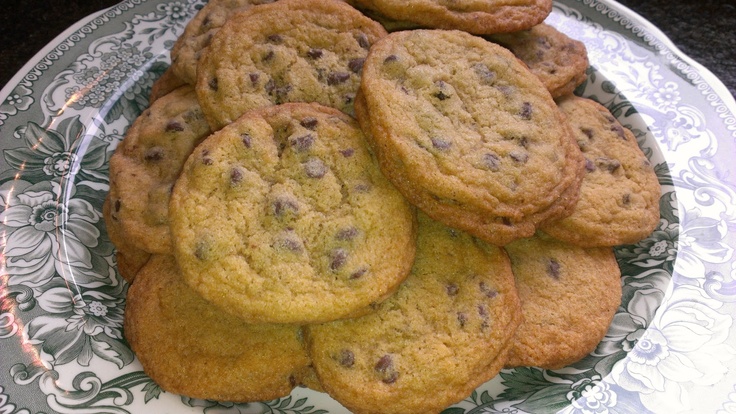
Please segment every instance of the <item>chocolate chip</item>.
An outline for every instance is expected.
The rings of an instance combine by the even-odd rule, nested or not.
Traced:
[[[596,167],[594,162],[589,159],[586,158],[585,161],[585,167],[588,172],[592,172],[596,170]]]
[[[512,225],[512,222],[510,218],[506,217],[501,217],[500,220],[503,225],[510,226]]]
[[[548,275],[555,279],[559,279],[560,273],[560,269],[561,265],[557,261],[553,259],[549,259],[547,266],[546,271]]]
[[[355,362],[355,357],[353,352],[347,349],[342,349],[337,357],[337,361],[341,366],[349,368],[353,366]]]
[[[209,150],[206,149],[201,151],[201,160],[204,165],[212,165],[215,161],[209,156],[210,154]]]
[[[289,145],[294,148],[298,152],[304,152],[308,150],[313,144],[316,138],[311,134],[301,136],[292,138],[289,141]]]
[[[384,59],[383,63],[386,64],[397,61],[398,60],[398,56],[394,55],[389,55]]]
[[[146,150],[143,157],[146,162],[155,162],[159,161],[163,159],[165,154],[164,149],[160,147],[153,147],[147,150]]]
[[[208,83],[209,88],[214,91],[218,91],[219,86],[218,83],[219,83],[217,78],[212,78]]]
[[[594,130],[590,128],[585,127],[581,127],[580,130],[580,131],[590,139],[592,139],[594,135]]]
[[[350,274],[350,275],[349,279],[352,280],[358,279],[364,276],[368,271],[368,269],[364,267],[362,267]]]
[[[340,154],[347,158],[352,157],[350,156],[354,155],[355,151],[353,148],[349,148],[345,149],[339,150]]]
[[[348,67],[352,72],[357,74],[361,73],[365,60],[365,58],[353,58],[355,59],[351,59],[348,63]]]
[[[312,59],[318,59],[322,57],[323,56],[323,52],[321,49],[317,49],[311,48],[307,51],[307,56]]]
[[[439,81],[435,83],[438,88],[441,89],[436,93],[432,95],[441,101],[448,99],[452,96],[451,95],[442,89],[446,89],[446,83],[442,81]]]
[[[169,121],[165,127],[165,131],[168,132],[177,132],[184,131],[185,129],[184,124],[183,126],[180,122],[174,121]]]
[[[500,158],[496,154],[488,153],[483,154],[481,162],[484,167],[491,171],[499,171],[500,163]]]
[[[256,86],[260,77],[260,74],[258,73],[250,73],[249,76],[250,81],[253,86]]]
[[[299,207],[298,203],[295,199],[288,197],[281,196],[277,198],[273,201],[272,206],[273,213],[276,217],[280,218],[290,212],[293,213],[299,213]]]
[[[610,130],[616,133],[619,137],[620,138],[624,140],[627,140],[626,135],[622,126],[618,124],[615,124],[611,126]]]
[[[398,378],[398,374],[394,368],[393,358],[389,355],[385,355],[381,357],[375,365],[373,369],[381,375],[382,382],[387,384],[391,384],[395,382]]]
[[[327,75],[327,84],[332,86],[347,82],[350,78],[350,74],[346,72],[332,72]]]
[[[230,184],[231,186],[235,186],[239,184],[243,179],[244,175],[241,169],[237,167],[235,167],[231,169],[230,176]]]
[[[352,226],[339,230],[335,236],[337,240],[344,241],[350,241],[354,239],[358,236],[359,232],[359,230],[355,227]]]
[[[323,161],[317,158],[310,158],[304,165],[305,172],[308,177],[313,178],[321,178],[328,172],[328,168]]]
[[[317,125],[318,125],[318,121],[316,118],[312,117],[306,117],[300,121],[300,125],[306,128],[311,130],[315,130]]]
[[[509,154],[510,158],[519,163],[526,163],[528,160],[529,156],[526,152],[516,151],[511,151]]]
[[[343,267],[346,263],[348,258],[348,251],[342,248],[338,248],[333,250],[330,254],[330,264],[329,266],[331,271],[336,271]]]
[[[362,183],[354,186],[354,190],[359,193],[366,193],[370,192],[372,187],[370,184],[366,183]]]
[[[478,313],[482,320],[481,325],[481,329],[485,329],[488,328],[489,324],[489,314],[487,309],[486,306],[481,304],[477,306]]]
[[[621,163],[617,160],[605,157],[600,157],[595,160],[596,165],[600,168],[612,173],[621,167]]]
[[[195,243],[194,257],[202,261],[207,260],[210,252],[210,244],[202,240],[200,240]]]
[[[455,284],[451,283],[451,284],[446,285],[446,292],[448,296],[453,296],[457,295],[459,291],[459,287]]]
[[[283,43],[283,39],[281,35],[277,34],[272,34],[266,37],[268,42],[276,44],[280,44]]]
[[[489,298],[493,298],[497,296],[498,292],[490,287],[484,282],[480,282],[479,287],[480,291],[487,297]]]
[[[452,142],[446,139],[440,138],[431,138],[431,141],[434,148],[443,151],[449,150],[452,146]]]
[[[479,76],[482,83],[489,85],[493,84],[496,78],[496,73],[493,71],[486,65],[482,63],[477,63],[473,65],[474,72]]]
[[[465,326],[467,322],[468,318],[466,313],[462,312],[458,312],[457,315],[457,319],[461,328]]]
[[[271,50],[270,50],[264,54],[262,58],[262,61],[267,62],[272,60],[275,56],[275,52]]]
[[[359,33],[355,35],[355,39],[356,39],[360,47],[367,50],[370,48],[370,43],[368,37],[363,33]]]
[[[531,103],[527,102],[524,102],[520,111],[519,115],[522,119],[526,120],[530,120],[532,117],[532,107]]]
[[[523,135],[520,139],[519,137],[518,145],[523,148],[528,148],[528,138],[524,136]]]
[[[627,193],[622,196],[622,201],[623,205],[627,206],[630,204],[631,200],[631,195],[628,193]]]

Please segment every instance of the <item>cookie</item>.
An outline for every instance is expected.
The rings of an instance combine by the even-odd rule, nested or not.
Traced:
[[[584,161],[563,116],[541,81],[505,48],[464,32],[435,30],[415,30],[392,33],[374,45],[365,63],[360,94],[356,101],[356,115],[371,141],[383,172],[409,200],[434,219],[468,232],[493,244],[502,245],[516,238],[532,236],[540,222],[564,217],[575,203],[584,171]]]
[[[516,332],[506,367],[533,366],[550,369],[558,369],[581,359],[592,351],[603,338],[621,301],[621,287],[620,270],[611,247],[583,248],[564,243],[545,236],[534,237],[515,241],[504,247],[509,254],[519,296],[521,300],[524,320]]]
[[[249,8],[256,5],[270,3],[276,0],[210,0],[188,23],[182,35],[178,37],[171,50],[172,70],[178,78],[191,85],[196,84],[196,73],[197,63],[203,50],[207,48],[212,37],[232,14]]]
[[[173,257],[165,255],[154,255],[139,273],[127,294],[123,333],[146,373],[165,391],[193,398],[238,402],[270,400],[288,395],[308,369],[310,362],[301,338],[299,326],[281,325],[249,324],[222,312],[194,292],[181,280]]]
[[[149,96],[149,106],[153,104],[157,100],[182,86],[184,86],[186,83],[174,73],[170,66],[153,84]]]
[[[204,297],[223,309],[251,322],[298,323],[322,322],[365,312],[394,292],[409,273],[414,256],[416,231],[413,208],[384,177],[368,150],[363,133],[354,119],[338,110],[313,103],[292,103],[267,107],[248,112],[236,121],[204,140],[190,156],[174,188],[170,205],[170,216],[176,257],[187,283]]]
[[[112,215],[113,207],[111,203],[109,195],[103,203],[103,218],[105,222],[108,237],[115,247],[116,268],[123,279],[131,284],[139,270],[143,267],[150,257],[149,253],[134,246],[122,236],[122,231],[120,228],[120,222]]]
[[[396,294],[378,306],[375,312],[358,318],[307,326],[305,332],[307,347],[320,383],[331,396],[355,413],[422,413],[439,412],[446,407],[467,397],[477,386],[495,376],[505,364],[511,338],[521,320],[520,306],[508,257],[501,248],[487,244],[467,234],[447,227],[419,213],[419,220],[416,261],[411,273]]]
[[[214,36],[210,45],[202,55],[198,67],[197,94],[207,119],[213,129],[220,129],[248,110],[270,105],[291,102],[316,102],[352,114],[354,96],[359,86],[362,65],[371,45],[387,33],[384,28],[344,2],[336,0],[282,0],[275,3],[258,6],[232,16]]]
[[[514,33],[491,35],[488,39],[510,49],[512,53],[524,62],[534,74],[538,76],[554,98],[572,94],[576,87],[586,80],[586,71],[589,65],[586,47],[582,42],[571,38],[549,25],[542,23],[528,30]]]
[[[512,32],[529,29],[533,26],[542,22],[551,12],[552,0],[521,0],[512,2],[497,0],[480,1],[468,0],[443,1],[437,0],[349,0],[348,2],[358,7],[371,10],[395,20],[413,22],[423,27],[443,29],[456,29],[475,34],[487,34]]]
[[[659,201],[661,189],[653,167],[638,145],[637,140],[631,131],[620,124],[607,108],[590,99],[571,96],[559,101],[560,109],[566,114],[586,161],[586,174],[581,187],[581,196],[571,215],[559,221],[543,225],[543,231],[556,238],[581,246],[613,246],[638,242],[649,235],[659,223]]]
[[[111,186],[109,194],[111,199],[113,219],[119,223],[122,237],[133,246],[150,253],[171,254],[172,250],[169,227],[168,206],[171,189],[186,159],[196,144],[210,134],[209,126],[204,119],[191,86],[184,86],[157,100],[136,119],[111,158],[109,166]]]

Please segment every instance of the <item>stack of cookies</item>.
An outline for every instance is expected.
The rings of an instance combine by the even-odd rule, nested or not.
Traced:
[[[612,246],[639,241],[653,230],[659,219],[659,183],[634,136],[601,105],[572,93],[584,80],[588,62],[584,46],[544,23],[552,1],[446,3],[432,0],[210,0],[189,24],[172,49],[172,65],[153,88],[150,106],[132,125],[110,161],[110,191],[103,210],[109,235],[116,246],[119,272],[129,282],[124,333],[145,370],[163,389],[191,397],[231,401],[260,401],[288,395],[296,385],[323,391],[355,413],[435,413],[462,399],[505,367],[530,366],[557,369],[585,357],[605,335],[621,296],[620,274]]]

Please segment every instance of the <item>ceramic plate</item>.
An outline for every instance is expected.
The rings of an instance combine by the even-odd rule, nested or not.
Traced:
[[[146,107],[149,88],[168,66],[168,50],[202,3],[198,0],[165,1],[127,0],[117,6],[77,23],[36,56],[0,93],[0,197],[3,206],[0,221],[0,413],[340,413],[346,410],[324,394],[300,388],[284,399],[246,404],[193,400],[161,391],[144,373],[121,334],[126,287],[116,270],[113,247],[106,234],[101,211],[108,186],[107,160],[133,120]],[[623,300],[608,333],[594,352],[577,364],[555,371],[527,368],[506,370],[443,413],[642,412],[736,413],[736,259],[736,170],[733,166],[736,142],[736,103],[723,85],[710,73],[681,54],[655,27],[613,1],[565,0],[556,3],[548,22],[587,45],[591,64],[588,80],[577,92],[605,104],[621,122],[635,132],[643,149],[655,166],[662,185],[661,220],[655,232],[641,243],[616,248],[624,289]]]

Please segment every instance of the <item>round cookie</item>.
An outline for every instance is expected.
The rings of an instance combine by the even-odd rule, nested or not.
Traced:
[[[586,71],[589,65],[586,47],[582,42],[571,38],[549,25],[542,23],[526,31],[488,36],[488,39],[509,49],[530,68],[531,72],[538,76],[554,98],[572,94],[576,87],[584,82],[587,76]]]
[[[369,311],[371,307],[393,293],[409,272],[415,251],[415,219],[413,209],[380,172],[368,149],[362,132],[354,119],[337,110],[314,103],[293,103],[267,107],[249,112],[202,142],[189,157],[173,191],[170,207],[175,253],[187,283],[204,297],[223,309],[251,322],[305,323],[327,321]]]
[[[439,412],[446,407],[465,398],[478,386],[496,375],[505,364],[511,338],[521,320],[520,306],[508,257],[502,248],[487,244],[467,234],[447,227],[419,213],[419,221],[416,259],[412,272],[395,295],[376,307],[375,312],[358,318],[336,321],[304,327],[307,347],[320,383],[331,396],[355,413],[422,413]]]
[[[549,14],[552,8],[552,0],[519,0],[511,2],[502,0],[489,0],[485,1],[467,0],[347,0],[357,7],[373,10],[395,20],[413,22],[427,28],[450,29],[456,29],[475,34],[487,34],[512,32],[529,29],[533,26],[542,22]]]
[[[223,312],[204,300],[181,281],[173,256],[154,255],[139,273],[127,294],[124,324],[125,337],[148,375],[165,391],[194,398],[237,402],[270,400],[288,395],[310,369],[310,362],[301,338],[300,326],[287,325],[249,324]]]
[[[638,242],[649,235],[660,221],[659,200],[661,193],[660,185],[653,167],[638,145],[636,138],[631,131],[621,125],[605,107],[589,99],[571,96],[559,101],[559,107],[566,114],[586,161],[586,174],[582,182],[580,198],[571,215],[559,221],[543,225],[542,230],[555,238],[585,247],[600,246],[613,246]]]
[[[354,96],[359,86],[362,65],[371,45],[387,33],[384,28],[344,2],[337,0],[282,0],[275,3],[254,7],[232,16],[214,36],[207,50],[203,53],[198,65],[197,94],[208,122],[215,130],[223,127],[248,110],[270,105],[291,102],[317,102],[352,115]]]
[[[203,50],[207,48],[212,37],[232,14],[249,8],[256,5],[270,3],[276,0],[209,0],[187,25],[182,35],[178,37],[171,50],[172,68],[177,77],[186,83],[193,85],[196,83],[196,73],[197,63]]]
[[[110,161],[110,195],[113,220],[119,222],[121,237],[134,247],[151,253],[172,254],[171,239],[169,228],[168,206],[171,189],[187,157],[195,146],[210,133],[208,125],[204,119],[191,86],[184,86],[158,99],[136,119],[117,148]]]
[[[584,174],[584,161],[563,116],[539,79],[505,48],[463,32],[435,30],[416,30],[392,33],[374,45],[365,62],[361,89],[355,105],[357,117],[372,143],[383,172],[410,201],[435,219],[468,232],[493,244],[503,245],[516,238],[532,236],[540,222],[564,217],[576,201],[580,183]]]
[[[586,249],[555,240],[546,236],[536,236],[516,241],[504,247],[509,254],[519,296],[521,300],[524,320],[517,330],[506,367],[533,366],[549,369],[558,369],[577,361],[592,351],[603,338],[621,301],[621,288],[620,271],[612,247],[603,247]]]
[[[103,203],[103,218],[105,222],[107,233],[116,250],[115,254],[117,269],[122,278],[129,283],[132,283],[139,270],[143,267],[150,257],[149,253],[134,246],[123,237],[120,222],[113,216],[111,202],[108,195]],[[115,185],[111,183],[111,186]]]

